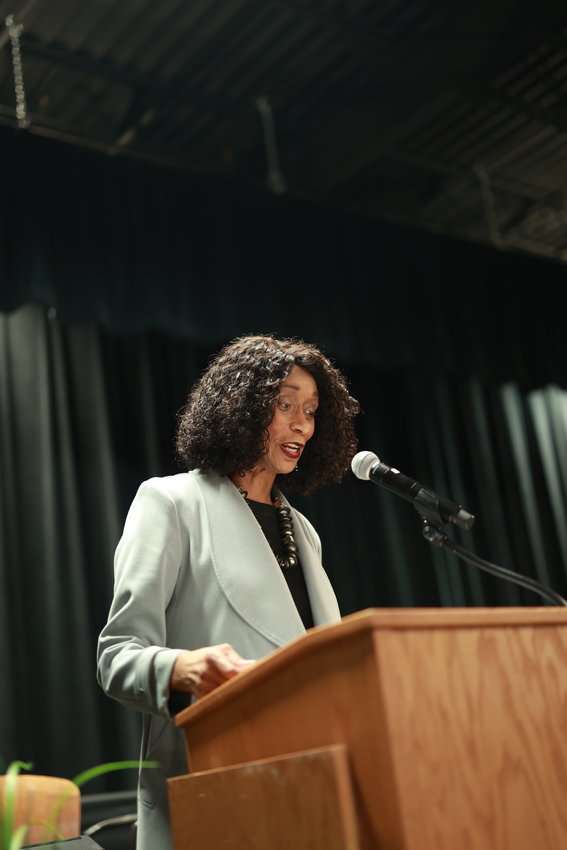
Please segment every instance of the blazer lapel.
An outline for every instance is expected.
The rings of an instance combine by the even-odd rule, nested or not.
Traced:
[[[320,562],[319,556],[310,543],[300,520],[292,507],[294,518],[294,536],[298,546],[301,563],[311,604],[314,624],[319,625],[340,620],[340,612],[335,594],[329,579]]]
[[[232,607],[249,625],[277,646],[282,646],[304,631],[302,622],[276,559],[256,519],[235,486],[227,477],[214,473],[198,474],[198,482],[204,501],[208,521],[211,558],[218,582]]]

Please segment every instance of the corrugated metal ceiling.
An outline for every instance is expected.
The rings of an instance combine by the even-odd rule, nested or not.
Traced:
[[[0,22],[12,14],[22,30],[19,36],[30,131],[208,173],[228,175],[245,183],[268,181],[272,187],[410,226],[567,260],[567,4],[545,0],[522,9],[513,0],[349,0],[53,0],[0,0]],[[16,123],[10,34],[6,28],[0,31],[0,122],[10,126]]]

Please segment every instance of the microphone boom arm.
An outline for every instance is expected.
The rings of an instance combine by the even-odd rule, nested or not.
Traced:
[[[422,514],[423,528],[423,536],[434,546],[447,549],[453,554],[471,564],[491,574],[514,583],[539,595],[554,605],[567,606],[567,601],[553,590],[533,579],[522,575],[503,567],[490,562],[470,552],[454,542],[438,527],[431,524],[429,518]],[[416,505],[417,511],[421,513]]]

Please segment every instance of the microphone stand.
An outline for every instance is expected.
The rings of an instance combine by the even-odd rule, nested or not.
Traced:
[[[448,537],[442,529],[444,522],[435,499],[422,499],[415,507],[421,518],[423,525],[423,535],[428,542],[439,548],[444,548],[469,563],[489,573],[509,581],[534,592],[553,604],[560,606],[567,606],[567,601],[556,592],[535,580],[485,560],[463,548]]]

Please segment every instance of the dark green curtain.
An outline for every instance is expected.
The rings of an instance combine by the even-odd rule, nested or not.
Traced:
[[[103,697],[94,679],[95,642],[107,612],[112,586],[112,556],[129,503],[143,478],[178,471],[171,448],[176,413],[213,350],[155,333],[117,338],[91,324],[65,325],[39,305],[28,305],[0,317],[0,389],[1,395],[0,510],[0,661],[4,696],[0,710],[1,755],[7,760],[18,757],[33,761],[38,771],[70,775],[99,761],[137,756],[138,718]],[[567,458],[567,391],[557,386],[527,389],[512,381],[489,384],[474,377],[423,376],[414,370],[383,371],[340,362],[365,410],[359,424],[360,447],[387,453],[383,459],[463,504],[478,516],[473,531],[453,534],[467,548],[567,592],[567,563],[565,462]],[[429,546],[422,537],[418,516],[409,503],[350,475],[344,482],[296,502],[315,523],[323,539],[326,564],[344,613],[372,606],[541,604],[536,596],[489,576]],[[123,777],[101,787],[120,787],[135,779]]]
[[[346,373],[364,409],[358,424],[360,446],[477,514],[471,532],[453,532],[456,540],[479,555],[542,581],[566,596],[567,343],[564,328],[567,294],[564,266],[418,234],[263,192],[96,155],[12,133],[0,132],[0,146],[11,166],[4,174],[0,205],[0,633],[0,759],[29,759],[38,771],[69,776],[99,761],[137,756],[139,719],[101,695],[94,679],[95,645],[112,593],[112,557],[130,501],[143,478],[177,472],[172,446],[175,416],[211,354],[234,335],[257,331],[301,336],[323,347]],[[410,504],[351,475],[342,483],[295,502],[316,524],[323,541],[326,564],[344,614],[371,606],[540,605],[540,598],[481,572],[432,547],[423,540],[418,516]],[[100,787],[133,787],[134,776],[123,776]]]

